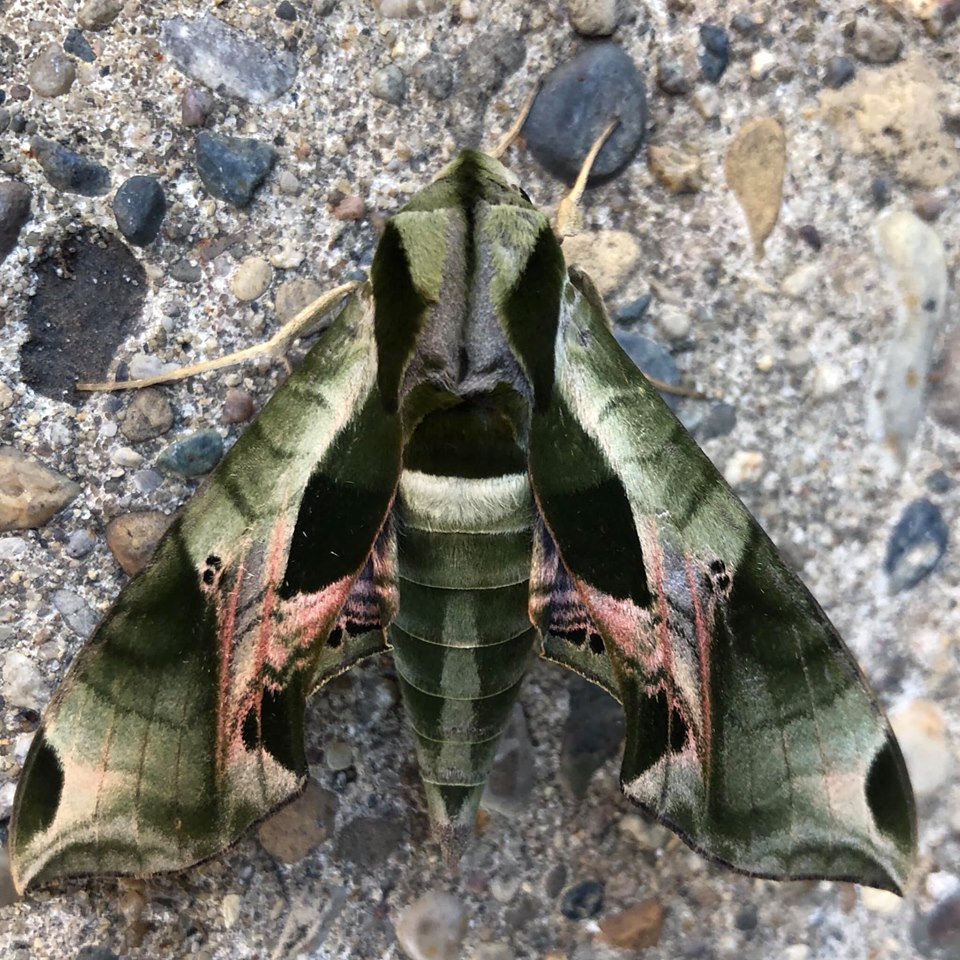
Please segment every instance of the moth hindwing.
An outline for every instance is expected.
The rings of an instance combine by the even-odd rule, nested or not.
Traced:
[[[223,849],[302,785],[308,772],[301,738],[305,696],[372,653],[392,650],[436,834],[453,849],[468,835],[496,747],[532,656],[542,655],[601,685],[626,712],[622,789],[706,855],[757,876],[844,878],[899,891],[906,880],[915,841],[914,801],[899,748],[850,654],[817,604],[657,394],[616,345],[589,280],[567,269],[551,227],[495,159],[466,151],[388,223],[365,285],[175,521],[148,568],[126,587],[57,691],[31,747],[15,801],[10,847],[16,886],[76,873],[148,873],[188,866]]]

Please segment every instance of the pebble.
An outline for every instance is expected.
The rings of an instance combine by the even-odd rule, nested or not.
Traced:
[[[246,389],[232,387],[227,390],[221,414],[221,421],[226,424],[237,424],[249,421],[254,415],[256,409],[253,398]]]
[[[698,193],[704,182],[701,157],[694,147],[687,145],[678,147],[670,145],[657,145],[651,144],[648,149],[648,165],[656,180],[672,194]]]
[[[338,859],[352,863],[362,871],[369,872],[387,859],[401,843],[405,835],[405,828],[403,823],[397,820],[383,817],[357,817],[344,825],[337,835],[335,846],[335,854]]]
[[[65,35],[64,44],[64,50],[68,53],[87,63],[93,63],[96,59],[96,55],[83,33],[79,28],[70,28]]]
[[[289,0],[281,0],[275,10],[276,18],[289,22],[295,22],[298,18],[297,10]]]
[[[835,55],[828,60],[825,66],[823,81],[826,86],[832,89],[838,89],[853,80],[856,72],[855,62],[848,56]]]
[[[208,90],[190,85],[184,92],[181,99],[181,122],[184,127],[195,128],[203,127],[212,111],[216,101],[213,95]]]
[[[493,27],[488,30],[474,33],[471,41],[458,60],[459,85],[462,89],[470,91],[474,102],[482,101],[500,89],[507,77],[517,71],[526,59],[526,42],[523,33],[510,27]]]
[[[297,76],[297,62],[294,53],[281,49],[271,50],[258,40],[239,31],[209,13],[198,19],[174,18],[163,21],[161,27],[161,45],[176,67],[189,78],[226,95],[256,104],[264,104],[277,99],[291,88]]]
[[[39,96],[46,98],[55,98],[63,95],[69,91],[76,79],[76,65],[72,58],[67,55],[59,43],[52,42],[44,46],[37,58],[28,67],[28,78],[32,89]]]
[[[49,183],[59,191],[91,197],[100,196],[110,191],[110,173],[107,168],[56,142],[34,135],[30,141],[30,151],[41,167]]]
[[[343,221],[356,221],[362,219],[366,214],[366,205],[361,197],[354,195],[348,195],[338,202],[333,211],[333,214],[336,219]]]
[[[531,152],[542,166],[557,176],[572,183],[593,143],[613,117],[620,116],[620,124],[603,146],[592,169],[591,181],[610,177],[628,164],[638,151],[645,137],[647,118],[646,95],[643,80],[632,60],[621,47],[611,41],[591,43],[568,61],[561,64],[546,76],[523,128],[523,135]]]
[[[373,96],[390,104],[399,105],[403,102],[406,96],[406,78],[401,68],[393,63],[373,73],[370,84],[370,90]]]
[[[11,446],[0,446],[0,532],[39,528],[77,497],[82,487]]]
[[[53,605],[69,628],[80,637],[86,639],[92,635],[100,619],[99,614],[92,609],[80,596],[70,590],[60,589],[53,592],[52,599]]]
[[[395,929],[398,942],[409,960],[457,960],[468,927],[466,909],[459,899],[448,893],[437,891],[429,891],[404,908],[397,917]]]
[[[884,569],[890,579],[891,589],[896,592],[913,588],[934,570],[946,551],[948,540],[948,529],[939,508],[926,498],[917,498],[906,507],[891,533],[887,546]]]
[[[677,386],[681,381],[680,371],[673,357],[665,347],[650,338],[631,330],[615,330],[614,334],[618,342],[634,363],[643,373],[660,381]],[[660,393],[664,400],[674,411],[679,407],[680,399],[676,394]]]
[[[202,270],[199,264],[184,258],[175,261],[170,266],[169,271],[169,275],[171,279],[184,284],[191,283],[197,283],[203,278]]]
[[[609,298],[636,270],[642,260],[642,250],[636,237],[628,231],[616,230],[605,230],[572,235],[564,240],[563,251],[566,262],[577,267],[587,273],[604,299]]]
[[[279,319],[283,322],[288,321],[320,297],[324,292],[324,287],[315,280],[310,278],[296,278],[283,282],[277,289],[275,300],[275,308]]]
[[[135,490],[142,496],[147,496],[157,490],[163,484],[163,476],[156,471],[151,469],[143,469],[135,472],[131,477],[131,481]]]
[[[14,404],[14,395],[12,390],[6,382],[0,380],[0,412],[8,409]]]
[[[745,37],[751,37],[758,31],[760,24],[755,21],[750,15],[743,13],[737,13],[731,20],[731,28],[736,32]]]
[[[904,904],[903,899],[890,891],[865,887],[861,890],[861,899],[865,908],[873,913],[891,915],[898,912]]]
[[[575,675],[567,683],[570,693],[569,712],[564,725],[559,768],[560,781],[573,799],[584,799],[594,772],[620,751],[624,734],[624,720],[622,708],[604,691]]]
[[[911,702],[906,708],[890,716],[891,725],[899,743],[907,765],[915,796],[919,799],[938,796],[945,785],[950,782],[952,764],[950,747],[947,737],[947,723],[942,708],[932,700],[918,699]]]
[[[777,64],[777,57],[769,50],[763,48],[758,50],[752,55],[750,60],[749,71],[751,78],[755,81],[761,81],[767,78],[773,71]]]
[[[737,450],[728,460],[723,470],[724,477],[733,488],[758,481],[763,474],[765,467],[765,459],[761,451],[751,450]]]
[[[623,326],[631,326],[640,322],[648,311],[653,299],[653,293],[649,291],[633,301],[620,307],[614,315],[613,323]]]
[[[699,56],[701,74],[709,83],[717,83],[721,78],[729,63],[730,49],[729,37],[725,29],[714,23],[705,23],[700,26],[699,31],[700,40],[703,48]]]
[[[242,911],[242,898],[237,893],[229,893],[222,898],[221,905],[221,913],[224,922],[224,926],[228,929],[234,927],[241,917]]]
[[[568,889],[561,901],[560,910],[563,916],[570,920],[577,921],[589,919],[598,915],[602,909],[604,900],[604,885],[601,881],[588,880],[583,881]]]
[[[231,137],[203,131],[197,136],[196,149],[197,170],[201,180],[209,193],[238,207],[243,207],[251,201],[256,190],[263,182],[277,160],[277,152],[271,144],[256,139]]]
[[[820,252],[823,246],[823,241],[819,230],[812,224],[807,224],[800,227],[798,234],[799,238],[805,242],[810,248],[816,252]]]
[[[353,764],[354,760],[353,748],[349,742],[341,740],[331,740],[324,743],[324,763],[328,769],[335,772],[345,770]]]
[[[782,281],[780,289],[782,294],[792,299],[797,300],[803,299],[816,284],[820,278],[822,269],[818,263],[805,263],[797,267]]]
[[[641,950],[659,943],[666,912],[658,900],[650,898],[624,910],[604,917],[600,922],[600,939],[613,946],[629,950]]]
[[[77,21],[82,28],[93,31],[103,30],[115,21],[122,10],[124,0],[86,0],[77,13]]]
[[[938,958],[938,960],[957,960],[960,954],[960,892],[955,891],[944,896],[928,911],[916,916],[911,927],[911,937],[921,956]]]
[[[682,340],[689,336],[692,328],[691,316],[689,311],[686,307],[665,302],[658,311],[656,317],[656,324],[658,331],[668,339],[674,341]]]
[[[935,231],[910,211],[900,210],[883,215],[876,222],[885,269],[895,296],[896,318],[886,351],[875,372],[869,400],[869,424],[874,437],[884,442],[900,461],[904,458],[924,414],[924,400],[935,340],[945,316],[948,284],[946,256],[943,243]]]
[[[153,176],[138,175],[129,178],[118,188],[113,200],[113,211],[119,230],[128,241],[137,246],[145,246],[154,240],[158,234],[166,211],[166,202],[163,190],[159,183]]]
[[[675,96],[683,96],[690,92],[692,83],[682,63],[678,61],[661,58],[658,63],[656,77],[658,87],[665,93]]]
[[[161,471],[186,477],[197,477],[210,472],[222,458],[224,451],[223,439],[216,430],[207,429],[198,431],[191,435],[168,446],[158,458],[156,465]]]
[[[499,741],[494,761],[488,777],[482,798],[482,804],[484,808],[508,817],[515,817],[527,808],[534,784],[534,753],[524,713],[520,704],[515,704],[509,722]]]
[[[254,256],[244,258],[238,266],[231,280],[231,290],[236,298],[242,301],[252,301],[260,297],[268,288],[272,279],[273,271],[269,262],[263,258]]]
[[[944,211],[946,204],[945,198],[934,193],[930,192],[924,192],[917,196],[914,201],[913,208],[914,212],[923,220],[928,223],[932,223],[938,220],[941,215]]]
[[[818,399],[822,399],[834,396],[840,392],[846,381],[846,373],[842,365],[829,361],[823,361],[815,367],[812,380],[812,395]]]
[[[618,24],[618,0],[567,0],[568,15],[572,26],[580,35],[593,37],[600,36],[608,36],[613,33]]]
[[[776,224],[782,201],[784,173],[786,164],[786,140],[782,126],[773,118],[756,118],[745,123],[738,131],[726,154],[725,169],[727,183],[735,195],[745,214],[757,257],[762,256],[764,244]]]
[[[929,474],[925,479],[925,484],[930,491],[937,494],[943,494],[948,492],[952,487],[952,482],[948,474],[942,469],[936,469]]]
[[[694,433],[700,442],[729,435],[735,429],[737,420],[736,409],[733,405],[725,402],[719,402],[712,405],[706,415],[695,428]]]
[[[699,84],[691,98],[692,106],[704,120],[713,120],[719,116],[722,103],[720,95],[714,86],[703,84]]]
[[[108,523],[106,529],[106,543],[112,554],[127,575],[132,576],[144,569],[151,559],[160,540],[171,524],[172,518],[159,511],[138,511],[117,516]]]
[[[288,196],[295,196],[299,194],[301,190],[301,183],[295,174],[289,170],[283,170],[277,179],[277,186],[281,194]]]
[[[120,424],[120,432],[131,442],[141,442],[161,436],[171,428],[174,418],[174,410],[161,389],[147,388],[136,392],[127,409]]]
[[[956,431],[960,431],[960,325],[954,325],[947,338],[937,364],[936,375],[931,385],[930,412],[939,423]]]
[[[5,181],[0,184],[0,264],[16,246],[22,228],[30,218],[32,192],[27,185],[16,181]]]
[[[413,77],[421,83],[429,96],[436,100],[444,100],[448,98],[454,89],[454,76],[453,71],[446,58],[437,53],[428,53],[415,63],[412,72]]]
[[[882,209],[890,203],[892,191],[890,180],[885,177],[875,177],[871,182],[870,188],[871,192],[871,197],[874,207],[878,210]]]
[[[893,27],[864,17],[857,17],[855,21],[852,45],[853,52],[858,59],[871,64],[884,64],[891,63],[899,57],[902,47],[902,38]]]
[[[339,801],[336,794],[320,787],[316,780],[310,779],[301,795],[281,808],[262,823],[258,829],[259,842],[270,856],[281,863],[290,864],[298,863],[328,839],[333,833]]]
[[[81,529],[75,531],[70,535],[64,548],[64,553],[72,559],[80,559],[90,554],[96,545],[96,540],[89,530],[85,529]]]
[[[39,711],[48,700],[48,689],[42,672],[30,658],[16,650],[11,650],[3,657],[3,697],[8,706]]]

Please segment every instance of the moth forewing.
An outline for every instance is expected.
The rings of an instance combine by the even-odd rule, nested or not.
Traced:
[[[910,783],[896,742],[848,652],[814,600],[785,566],[760,528],[613,339],[600,301],[588,280],[566,268],[557,237],[498,161],[467,150],[387,224],[372,265],[371,277],[178,518],[148,569],[126,587],[57,693],[27,758],[14,806],[11,851],[16,886],[76,873],[145,873],[185,866],[224,848],[304,781],[303,706],[305,695],[365,656],[391,646],[436,835],[454,852],[468,838],[487,775],[531,657],[538,653],[596,682],[624,706],[627,735],[621,782],[627,795],[659,816],[695,848],[742,871],[768,876],[852,879],[900,891],[910,866],[915,829]]]

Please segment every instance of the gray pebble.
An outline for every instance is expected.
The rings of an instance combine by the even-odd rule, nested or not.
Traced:
[[[11,121],[11,115],[9,110],[5,108],[0,108],[0,133],[4,132],[10,125]]]
[[[46,45],[28,68],[28,76],[31,88],[39,96],[46,98],[56,98],[68,92],[76,79],[76,64],[64,51],[58,43],[53,42]]]
[[[212,93],[202,88],[190,86],[184,91],[181,101],[181,123],[186,127],[198,128],[204,126],[215,104],[215,99]]]
[[[948,474],[942,469],[937,469],[930,473],[925,480],[925,484],[930,491],[937,494],[943,494],[949,491],[952,486],[952,482]]]
[[[890,203],[892,191],[890,180],[885,177],[876,177],[871,182],[871,197],[875,208],[879,210],[885,207]]]
[[[86,62],[92,62],[96,59],[96,55],[80,29],[76,28],[71,28],[67,32],[64,42],[64,48],[66,52]]]
[[[187,259],[180,259],[170,265],[169,272],[170,277],[180,283],[198,283],[202,278],[202,270],[199,264],[194,263]]]
[[[698,30],[703,49],[699,56],[701,74],[706,81],[716,84],[721,78],[726,69],[729,62],[730,50],[729,37],[725,29],[716,24],[710,23],[703,23]]]
[[[614,334],[621,346],[642,372],[658,380],[677,386],[681,381],[680,371],[674,359],[668,350],[654,340],[633,331],[615,330]],[[681,399],[674,394],[662,393],[663,399],[673,409],[678,409]]]
[[[499,27],[478,35],[465,49],[458,62],[458,73],[461,89],[470,91],[473,101],[487,99],[500,89],[504,81],[522,65],[526,58],[526,42],[522,33],[509,27]]]
[[[827,61],[823,80],[824,85],[832,89],[839,89],[854,78],[856,71],[855,63],[850,57],[837,55],[832,57]]]
[[[116,192],[112,206],[117,225],[124,237],[136,246],[145,246],[156,238],[166,211],[166,203],[163,189],[154,177],[139,175],[127,179]]]
[[[93,31],[103,30],[111,24],[119,15],[123,7],[123,0],[86,0],[77,14],[77,21],[82,28]]]
[[[3,696],[7,706],[35,710],[39,710],[47,700],[47,687],[42,673],[32,660],[17,650],[8,651],[2,661],[2,684]]]
[[[852,45],[854,54],[862,61],[875,64],[884,64],[892,62],[899,57],[902,47],[902,38],[892,25],[884,24],[859,16],[855,23]]]
[[[917,912],[911,927],[911,937],[921,956],[938,960],[956,960],[960,955],[960,899],[960,890],[954,889],[941,897],[929,911]]]
[[[151,469],[144,469],[136,472],[132,475],[131,480],[136,491],[143,496],[148,495],[159,489],[163,481],[163,476],[156,471]]]
[[[639,149],[645,136],[647,113],[644,83],[633,62],[620,46],[610,42],[598,42],[586,47],[572,59],[554,69],[545,79],[524,126],[523,133],[529,148],[541,165],[557,176],[571,181],[575,178],[591,146],[612,118],[619,116],[620,124],[603,146],[594,165],[591,181],[608,178],[627,165]]]
[[[335,854],[338,859],[350,862],[365,871],[369,871],[388,858],[401,842],[405,832],[404,825],[399,821],[391,819],[370,817],[358,817],[345,824],[336,837]]]
[[[413,76],[421,82],[428,95],[437,100],[444,100],[453,92],[454,80],[452,68],[444,57],[436,53],[428,53],[418,60],[412,69]]]
[[[281,0],[274,11],[277,18],[287,22],[292,22],[298,19],[297,11],[293,4],[286,0]]]
[[[210,88],[252,103],[261,104],[275,100],[289,90],[297,77],[296,57],[290,51],[269,49],[259,41],[227,25],[210,13],[200,19],[171,18],[161,24],[161,45],[178,69],[187,76]]]
[[[619,308],[614,315],[613,322],[621,326],[631,326],[640,322],[648,311],[653,299],[653,293],[649,291],[639,298]]]
[[[394,105],[400,105],[406,97],[406,78],[402,70],[394,64],[390,64],[374,73],[371,79],[370,88],[372,94],[379,99]]]
[[[247,205],[276,162],[277,152],[271,144],[256,139],[231,137],[203,131],[197,136],[196,153],[198,174],[206,189],[214,196],[239,207]]]
[[[666,94],[678,96],[689,94],[692,85],[682,63],[678,61],[661,59],[658,64],[656,78],[658,87]]]
[[[578,921],[592,918],[598,915],[602,909],[604,900],[604,886],[602,882],[591,880],[579,882],[564,894],[561,904],[561,912],[567,919]]]
[[[171,428],[174,418],[173,408],[162,390],[153,387],[136,391],[120,424],[120,430],[124,437],[133,442],[142,442],[161,436]]]
[[[61,589],[53,592],[52,601],[54,606],[60,614],[67,626],[79,636],[85,639],[91,636],[99,621],[100,617],[80,596],[69,590]]]
[[[80,559],[86,556],[93,550],[96,545],[96,540],[88,530],[84,529],[80,529],[71,534],[64,548],[66,555],[72,559]]]
[[[30,218],[31,208],[31,190],[27,185],[16,181],[7,181],[0,184],[0,263],[16,246],[21,229]]]
[[[749,14],[739,13],[732,18],[730,25],[733,30],[743,36],[750,37],[756,34],[760,26]]]
[[[30,151],[42,168],[49,183],[59,191],[91,197],[106,194],[110,189],[110,175],[107,168],[58,143],[35,135],[30,139]]]
[[[737,420],[735,407],[725,402],[720,402],[711,406],[709,411],[693,431],[698,440],[702,442],[711,439],[726,436],[732,433],[735,428]]]
[[[216,430],[209,429],[199,431],[167,447],[157,460],[156,466],[163,471],[185,477],[197,477],[210,472],[222,458],[224,451],[223,439]]]
[[[939,508],[926,498],[918,498],[907,506],[894,528],[888,541],[884,569],[890,579],[891,588],[897,592],[914,587],[933,571],[946,551],[948,539],[948,529]]]

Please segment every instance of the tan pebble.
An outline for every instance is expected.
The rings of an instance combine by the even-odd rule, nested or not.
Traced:
[[[727,182],[744,212],[757,256],[762,256],[764,244],[776,224],[781,206],[784,175],[786,163],[786,139],[782,126],[773,118],[758,118],[745,123],[737,133],[726,154],[725,169]]]
[[[752,79],[758,81],[765,79],[771,74],[777,63],[777,58],[771,51],[764,49],[760,49],[753,54],[750,61],[749,71]]]
[[[902,907],[905,901],[899,896],[889,891],[864,887],[861,894],[864,906],[871,912],[889,915],[898,912]]]
[[[396,922],[396,934],[401,947],[410,960],[456,960],[460,955],[460,946],[467,930],[467,918],[464,906],[455,896],[441,892],[431,890],[403,909]]]
[[[750,450],[738,450],[730,457],[725,466],[723,473],[728,483],[735,487],[748,483],[755,482],[762,476],[765,466],[765,460],[763,455],[760,451]]]
[[[366,205],[361,197],[354,195],[350,195],[342,199],[335,207],[333,213],[334,217],[339,220],[352,221],[362,219],[366,213]]]
[[[600,940],[620,948],[632,950],[641,950],[659,943],[665,915],[663,907],[656,899],[651,898],[643,901],[621,912],[604,917],[600,922]]]
[[[950,751],[946,735],[946,721],[942,710],[934,701],[918,699],[910,703],[906,708],[891,716],[891,724],[898,740],[907,765],[915,796],[919,799],[936,795],[949,780],[952,764]]]
[[[278,287],[275,300],[275,309],[280,320],[285,322],[291,319],[321,296],[325,289],[316,281],[310,278],[296,278],[286,281]]]
[[[225,927],[229,929],[235,926],[241,916],[242,900],[238,894],[230,893],[223,897],[221,904],[221,913],[223,917]]]
[[[566,261],[585,271],[593,281],[602,297],[609,297],[635,271],[641,260],[641,249],[638,241],[630,232],[618,230],[607,230],[595,232],[578,234],[564,239],[563,251]]]
[[[107,545],[117,561],[128,576],[132,576],[146,566],[153,554],[160,539],[173,519],[158,511],[141,511],[124,514],[113,519],[107,524],[106,533]]]
[[[77,22],[83,29],[93,31],[103,30],[117,18],[122,10],[124,0],[86,0],[77,13]]]
[[[231,387],[227,392],[221,414],[221,421],[228,424],[243,423],[251,419],[255,412],[254,402],[249,392],[241,388]]]
[[[773,370],[776,364],[776,362],[773,356],[769,354],[763,354],[756,359],[756,367],[760,372],[767,373]]]
[[[608,36],[613,33],[617,26],[618,18],[618,0],[567,0],[568,13],[571,24],[578,33],[585,36]]]
[[[0,411],[8,409],[11,407],[14,401],[14,393],[7,383],[0,381]]]
[[[703,184],[702,160],[696,150],[692,146],[651,145],[648,150],[648,165],[655,178],[673,194],[691,193],[699,192]]]
[[[76,79],[77,72],[75,63],[55,41],[44,47],[39,55],[29,66],[28,75],[31,87],[38,96],[46,98],[56,98],[68,92]]]
[[[313,850],[327,840],[332,831],[339,801],[335,794],[320,787],[312,778],[308,783],[302,795],[276,812],[261,824],[258,830],[258,839],[268,854],[280,862],[290,864],[299,862]]]
[[[245,258],[240,264],[231,281],[231,290],[238,299],[244,301],[252,301],[261,296],[269,286],[272,278],[272,270],[270,265],[264,258],[254,256]]]
[[[41,527],[50,519],[79,495],[82,487],[13,447],[0,446],[0,532]]]

